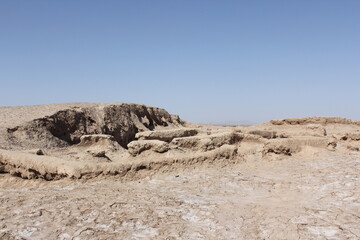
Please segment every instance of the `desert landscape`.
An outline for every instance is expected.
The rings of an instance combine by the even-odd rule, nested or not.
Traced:
[[[360,240],[360,111],[355,105],[360,99],[360,1],[165,1],[133,1],[129,0],[89,1],[17,1],[0,1],[0,213],[0,240]]]
[[[10,107],[0,107],[0,239],[217,239],[360,239],[360,121],[336,117],[312,117],[281,119],[250,126],[229,126],[192,124],[160,108],[131,103],[66,103],[45,105]]]

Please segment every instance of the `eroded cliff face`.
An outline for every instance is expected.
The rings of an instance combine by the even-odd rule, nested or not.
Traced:
[[[126,148],[127,144],[133,140],[139,131],[152,130],[163,127],[178,127],[183,125],[184,123],[178,116],[170,114],[163,109],[137,104],[118,104],[103,106],[81,107],[75,107],[61,110],[51,115],[32,120],[18,126],[7,129],[8,146],[5,148],[14,149],[51,148],[64,147],[80,143],[80,137],[84,135],[101,134],[105,134],[113,136],[122,147]]]
[[[345,153],[360,151],[360,126],[357,121],[340,118],[317,117],[277,120],[253,126],[224,126],[196,125],[184,122],[176,115],[172,115],[163,109],[137,104],[122,103],[118,104],[83,104],[33,106],[17,108],[0,108],[0,115],[4,120],[0,125],[0,173],[7,173],[27,179],[39,178],[49,180],[64,178],[93,178],[99,176],[117,175],[119,177],[140,177],[160,171],[167,171],[193,165],[212,165],[216,162],[226,165],[246,161],[265,161],[280,160],[291,157],[302,156],[310,157],[328,152]],[[13,118],[7,117],[12,113]]]

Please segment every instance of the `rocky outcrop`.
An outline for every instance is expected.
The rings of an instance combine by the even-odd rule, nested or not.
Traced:
[[[332,138],[312,137],[295,137],[297,138],[282,139],[272,140],[265,144],[263,150],[262,155],[265,156],[272,153],[290,156],[295,153],[299,152],[305,147],[309,147],[320,148],[330,150],[334,150],[337,146],[336,140]]]
[[[270,123],[274,125],[297,125],[318,124],[325,125],[328,124],[345,124],[356,125],[360,125],[360,121],[356,121],[344,118],[336,117],[305,117],[303,118],[292,118],[277,120],[271,120]]]
[[[198,134],[198,131],[195,129],[184,128],[180,128],[178,129],[174,129],[155,131],[150,131],[140,132],[136,134],[136,138],[142,140],[158,140],[168,142],[172,141],[175,138],[189,137]]]
[[[122,146],[126,148],[127,144],[134,139],[137,132],[144,131],[153,130],[159,126],[163,127],[174,126],[182,126],[184,123],[178,116],[170,114],[163,109],[137,104],[116,104],[79,108],[72,108],[61,110],[49,116],[45,116],[41,118],[35,119],[22,125],[7,129],[8,138],[12,148],[50,148],[63,147],[80,143],[80,139],[83,135],[104,134],[113,136],[116,141]]]
[[[209,135],[201,136],[186,137],[182,138],[176,138],[171,141],[171,144],[176,146],[180,148],[190,149],[194,150],[209,151],[220,147],[224,145],[231,145],[235,144],[239,142],[244,138],[243,134],[235,132],[230,132],[226,133],[221,133]]]
[[[18,109],[14,107],[14,113],[9,107],[2,112],[0,107],[0,114],[5,120],[0,125],[0,173],[7,173],[29,179],[38,178],[53,180],[66,177],[71,178],[95,177],[101,175],[110,175],[129,176],[136,173],[141,175],[145,170],[174,169],[174,166],[221,162],[225,164],[244,160],[249,161],[264,159],[275,160],[290,156],[311,156],[322,153],[348,151],[357,152],[360,148],[360,132],[358,122],[342,118],[303,118],[278,120],[253,126],[236,126],[196,125],[188,123],[162,109],[138,104],[99,104],[83,103],[81,104],[60,104],[41,106],[31,106]],[[13,118],[6,120],[6,116],[12,113]],[[33,109],[37,111],[33,120],[32,113]],[[26,116],[21,115],[25,108]]]
[[[359,152],[360,151],[360,147],[358,146],[350,145],[346,145],[346,148],[351,151],[354,151]]]
[[[269,139],[277,138],[278,136],[276,132],[275,131],[271,131],[257,130],[253,130],[248,132],[249,134],[258,135],[264,138]]]
[[[133,156],[139,155],[141,153],[147,150],[150,150],[154,151],[152,152],[163,153],[169,150],[169,144],[166,142],[158,140],[137,140],[139,141],[134,141],[130,142],[127,146],[128,148],[128,152]]]
[[[339,138],[342,140],[347,141],[347,140],[350,141],[360,141],[360,133],[358,132],[354,132],[356,133],[347,133]]]
[[[104,134],[97,134],[95,135],[84,135],[80,137],[80,141],[79,146],[86,146],[103,145],[115,145],[114,143],[116,142],[115,138],[113,136]]]

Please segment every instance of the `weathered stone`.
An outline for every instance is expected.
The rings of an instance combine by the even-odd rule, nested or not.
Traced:
[[[169,144],[166,142],[158,140],[137,140],[139,141],[134,141],[130,142],[127,146],[128,148],[128,152],[133,156],[139,155],[141,153],[145,151],[150,150],[155,151],[153,152],[163,153],[169,150]]]
[[[199,133],[196,129],[182,128],[178,128],[176,129],[163,130],[155,131],[146,131],[137,133],[135,137],[138,139],[143,140],[159,140],[169,142],[173,140],[174,138],[187,137],[193,136]]]

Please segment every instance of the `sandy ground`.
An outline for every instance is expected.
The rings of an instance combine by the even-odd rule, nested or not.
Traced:
[[[190,124],[162,109],[137,104],[76,103],[33,106],[9,107],[0,107],[0,240],[28,239],[95,240],[122,239],[260,239],[286,240],[299,239],[360,239],[360,122],[341,118],[310,117],[278,120],[247,127],[240,126],[232,127]]]
[[[221,168],[215,167],[201,167],[154,175],[141,180],[124,182],[116,178],[96,179],[85,182],[65,180],[49,182],[41,180],[24,180],[4,174],[0,176],[0,239],[226,239],[360,239],[360,153],[350,153],[344,156],[329,152],[329,154],[311,158],[290,158],[279,161],[250,161]]]

